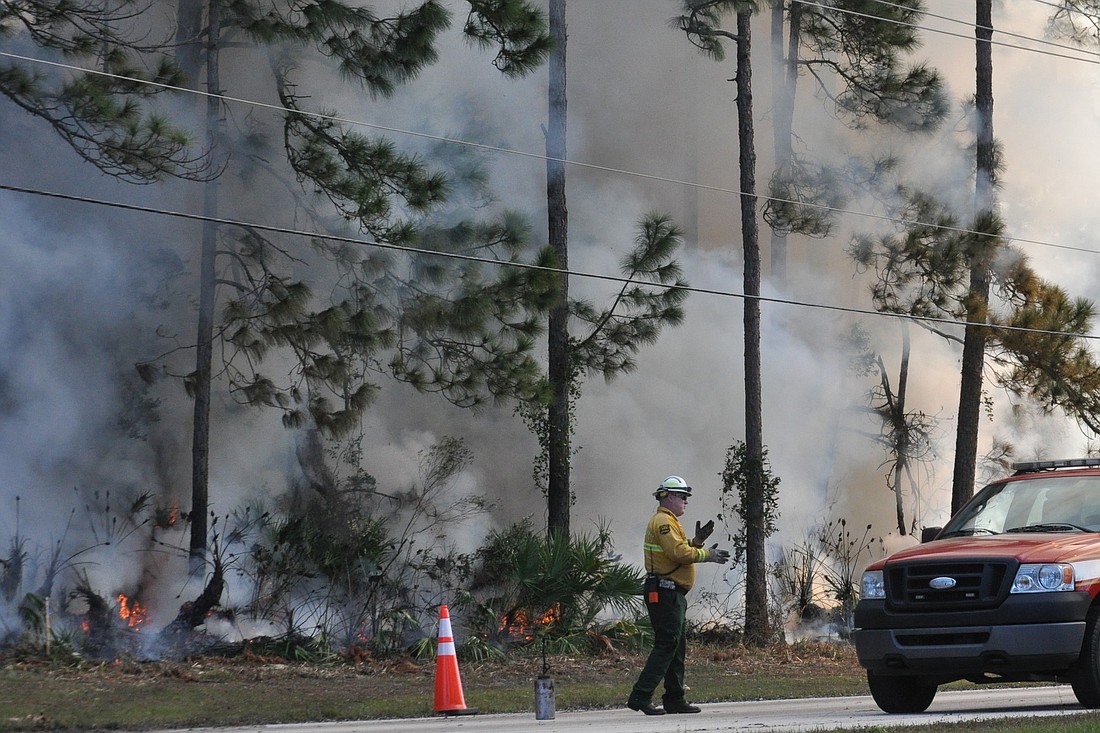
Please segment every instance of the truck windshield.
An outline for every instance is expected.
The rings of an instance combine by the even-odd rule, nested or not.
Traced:
[[[944,528],[939,537],[991,534],[1010,532],[1100,532],[1100,476],[1055,477],[1048,474],[1038,474],[1033,478],[991,484],[978,493]]]

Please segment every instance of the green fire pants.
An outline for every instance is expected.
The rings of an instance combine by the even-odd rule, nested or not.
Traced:
[[[658,603],[646,603],[654,634],[654,644],[646,663],[630,695],[629,703],[645,704],[651,702],[656,689],[663,679],[664,687],[663,701],[666,703],[685,700],[684,677],[686,650],[686,618],[687,602],[685,597],[679,590],[659,589],[658,594]]]

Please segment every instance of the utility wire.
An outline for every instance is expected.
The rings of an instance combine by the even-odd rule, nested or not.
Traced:
[[[186,88],[53,61],[43,60],[0,50],[0,57],[46,65],[66,70],[102,76],[118,80],[151,85],[165,90],[217,99],[223,102],[233,102],[287,114],[296,114],[314,119],[350,125],[499,153],[551,162],[558,162],[569,166],[658,182],[667,183],[740,197],[746,194],[738,189],[718,186],[581,161],[550,157],[543,154],[410,130],[305,110],[294,110],[275,104],[201,90]],[[756,193],[753,198],[761,200],[804,207],[821,211],[854,216],[909,226],[922,226],[955,233],[986,236],[986,233],[966,228],[897,217]],[[1100,254],[1098,250],[1020,237],[1005,237],[1007,241],[1091,254]]]
[[[932,28],[913,23],[889,19],[867,13],[830,6],[810,0],[792,0],[803,5],[877,21],[891,23],[901,26],[973,41],[974,35],[953,32],[948,30]],[[1065,59],[1100,65],[1100,55],[1094,54],[1097,58],[1090,58],[1021,46],[997,40],[988,40],[991,45],[1009,48]],[[1079,53],[1089,53],[1085,50],[1074,49]],[[989,29],[999,33],[996,29]],[[967,25],[976,26],[968,23]]]
[[[1086,11],[1074,6],[1069,6],[1062,3],[1051,2],[1050,0],[1033,0],[1035,3],[1057,9],[1079,14],[1084,15],[1095,20],[1098,17]]]
[[[1006,36],[1085,54],[1092,54],[1100,58],[1100,51],[1095,52],[1072,45],[1059,43],[1051,40],[1033,37],[1004,30],[979,26],[975,22],[925,11],[921,11],[920,16],[934,18],[974,28],[993,31],[1000,35]],[[901,10],[912,10],[910,8],[888,0],[874,0],[877,4]],[[935,30],[924,26],[919,26],[923,31],[936,32]],[[882,22],[896,22],[890,19],[881,18]],[[1024,50],[1037,50],[1016,46],[1012,47]],[[1052,3],[1042,3],[1050,5]]]
[[[1100,8],[1094,5],[1092,13],[1076,6],[1059,3],[1050,2],[1049,0],[1033,0],[1039,4],[1051,7],[1061,12],[1083,16],[1092,27],[1092,34],[1100,43]],[[1076,20],[1071,19],[1069,23],[1074,30],[1077,30]]]
[[[152,214],[186,220],[233,226],[305,238],[318,239],[417,255],[432,256],[498,266],[546,272],[593,280],[648,287],[660,287],[707,295],[860,315],[888,317],[929,324],[952,326],[976,326],[991,330],[1040,334],[1092,340],[1100,340],[1100,335],[1095,335],[959,320],[955,319],[887,312],[838,305],[756,295],[685,285],[661,284],[619,276],[519,262],[505,261],[462,253],[446,252],[353,237],[330,234],[265,224],[106,200],[58,192],[0,183],[1,190],[146,214]]]

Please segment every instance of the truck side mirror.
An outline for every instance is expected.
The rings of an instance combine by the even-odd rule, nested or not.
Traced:
[[[941,531],[943,527],[923,527],[921,534],[921,542],[926,543],[935,539]]]

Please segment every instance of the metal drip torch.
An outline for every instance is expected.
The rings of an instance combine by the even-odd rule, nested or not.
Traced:
[[[547,658],[547,639],[543,635],[542,642],[542,671],[535,681],[535,710],[536,720],[553,720],[555,716],[555,691],[553,679],[548,675],[549,669]]]

